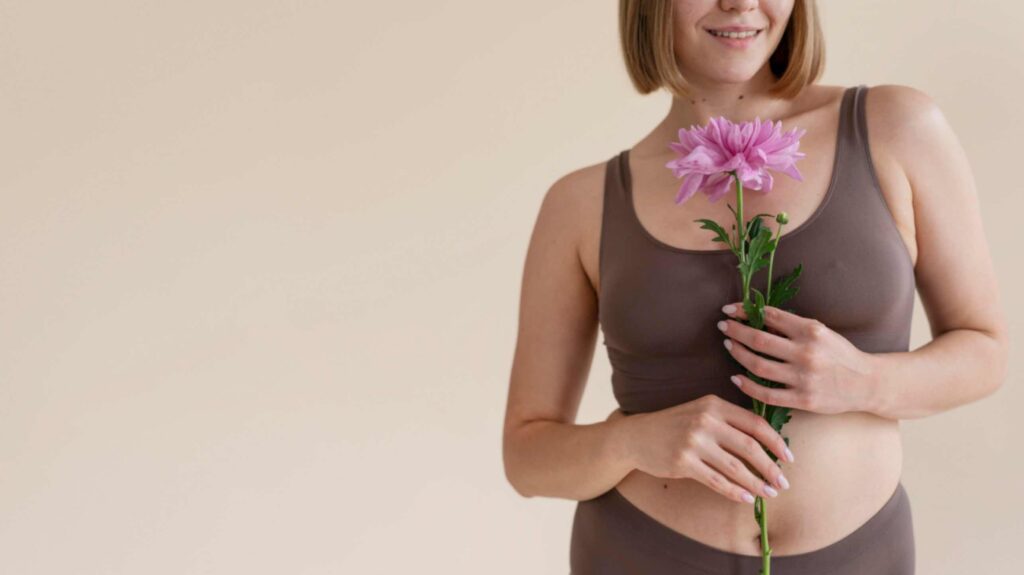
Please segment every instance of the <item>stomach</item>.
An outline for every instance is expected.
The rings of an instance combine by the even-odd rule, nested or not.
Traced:
[[[796,458],[794,462],[779,462],[791,487],[775,497],[763,496],[767,515],[767,529],[773,557],[805,553],[823,548],[842,539],[867,522],[885,504],[900,483],[902,468],[902,446],[899,421],[864,412],[825,414],[793,410],[791,419],[782,429]],[[694,479],[660,478],[635,469],[614,487],[627,499],[647,515],[680,534],[720,550],[751,556],[761,556],[760,528],[754,518],[753,504],[735,502]]]

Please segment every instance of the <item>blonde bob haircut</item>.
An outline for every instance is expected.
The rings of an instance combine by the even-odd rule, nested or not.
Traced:
[[[673,0],[619,0],[619,21],[620,39],[628,74],[635,88],[642,94],[648,94],[664,87],[677,98],[689,98],[692,94],[679,69],[673,48]],[[804,86],[814,83],[823,73],[825,52],[823,35],[815,0],[795,0],[789,21],[777,48],[769,60],[770,69],[777,80],[768,92],[773,96],[788,99],[796,96]]]

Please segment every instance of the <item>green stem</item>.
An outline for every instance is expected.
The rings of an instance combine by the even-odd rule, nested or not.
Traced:
[[[769,257],[768,276],[766,292],[766,300],[770,302],[770,295],[772,284],[773,275],[772,272],[775,253],[777,248],[783,225],[780,223],[778,227],[775,242],[776,249],[772,249]]]
[[[737,224],[738,247],[739,257],[741,265],[746,262],[745,235],[746,228],[743,216],[743,188],[742,183],[735,171],[731,172],[735,180],[737,193],[737,208],[736,212]],[[745,308],[749,301],[749,295],[750,279],[746,274],[742,274],[742,299]]]
[[[761,533],[762,561],[762,575],[770,575],[770,561],[771,549],[768,542],[767,515],[762,496],[756,496],[755,501],[755,514],[757,518]],[[738,251],[741,265],[739,269],[744,270],[746,261],[745,236],[746,225],[743,216],[743,185],[734,170],[732,174],[736,182],[737,204],[737,223]],[[744,310],[749,303],[750,277],[749,273],[741,273],[742,281],[742,291]],[[754,399],[754,412],[763,417],[767,408],[764,402]],[[771,262],[769,268],[769,290],[771,279]]]
[[[756,503],[760,503],[760,516],[761,538],[761,544],[763,552],[762,559],[762,575],[770,575],[770,559],[772,550],[769,546],[767,528],[767,511],[764,505],[764,499],[758,495]]]

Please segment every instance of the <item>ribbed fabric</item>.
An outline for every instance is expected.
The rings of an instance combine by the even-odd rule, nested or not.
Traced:
[[[723,318],[722,305],[743,299],[735,255],[729,249],[689,250],[661,243],[642,226],[634,210],[627,148],[607,162],[599,256],[600,286],[599,323],[612,369],[611,385],[620,407],[626,414],[662,410],[712,393],[749,410],[753,400],[729,382],[729,375],[745,370],[722,346],[723,335],[714,325]],[[842,98],[831,179],[822,201],[807,220],[783,234],[772,266],[775,279],[783,277],[798,264],[804,265],[796,296],[781,306],[802,316],[816,318],[867,352],[908,351],[915,287],[913,263],[883,196],[869,153],[864,102],[866,85],[848,87]],[[660,574],[751,575],[758,573],[761,559],[713,548],[677,532],[644,513],[614,488],[599,497],[577,503],[570,550],[572,575]],[[819,550],[792,556],[772,556],[773,571],[783,575],[913,575],[915,548],[909,499],[901,481],[885,505],[863,525],[840,541]],[[766,267],[755,276],[756,286],[763,290]]]

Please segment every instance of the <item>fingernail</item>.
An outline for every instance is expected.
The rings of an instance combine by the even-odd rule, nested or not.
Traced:
[[[724,345],[726,349],[731,350],[732,348],[732,343],[729,339],[725,339],[723,342],[723,346]]]
[[[783,489],[789,489],[790,485],[788,481],[785,477],[784,475],[780,474],[778,478],[778,483],[780,484]]]
[[[718,323],[717,321],[717,326],[721,331],[725,332],[727,328],[727,323],[724,321],[719,321]]]
[[[772,497],[776,497],[778,494],[778,492],[770,486],[766,484],[765,483],[764,489],[765,493]]]
[[[738,376],[734,375],[732,375],[731,377],[730,375],[730,380],[738,387],[742,387],[742,383]]]
[[[745,491],[743,491],[741,496],[743,500],[749,503],[754,503],[755,499],[751,494]]]
[[[790,462],[793,462],[795,459],[793,454],[790,449],[786,446],[785,452],[787,457]]]
[[[736,309],[734,305],[733,304],[729,304],[724,306],[723,305],[722,311],[727,314],[732,314],[734,313]]]

